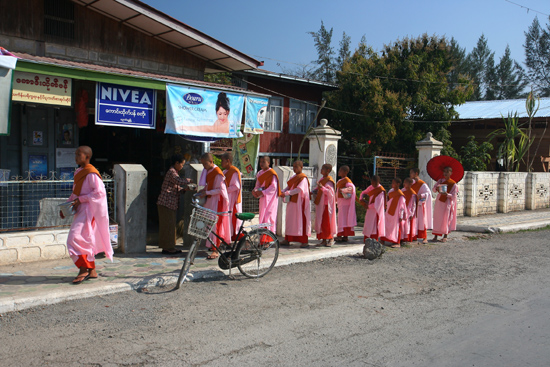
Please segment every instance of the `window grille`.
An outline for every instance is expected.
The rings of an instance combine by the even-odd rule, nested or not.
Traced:
[[[75,20],[74,3],[69,0],[44,0],[44,31],[45,35],[48,35],[66,39],[75,39]]]

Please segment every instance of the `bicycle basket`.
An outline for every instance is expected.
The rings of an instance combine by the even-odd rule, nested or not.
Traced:
[[[210,234],[213,228],[216,224],[218,220],[218,216],[215,214],[202,208],[194,208],[191,215],[188,230],[188,234],[197,238],[202,239],[206,239]]]

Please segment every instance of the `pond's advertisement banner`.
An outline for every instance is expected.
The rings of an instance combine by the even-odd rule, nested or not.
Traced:
[[[247,96],[245,124],[244,133],[263,134],[264,130],[264,124],[267,112],[268,100],[267,98]]]
[[[156,111],[156,91],[152,89],[125,86],[107,83],[96,83],[96,95],[95,124],[102,125],[151,129],[155,129]]]
[[[190,135],[198,137],[235,138],[242,136],[240,129],[244,106],[244,95],[233,93],[208,90],[178,85],[166,85],[167,100],[166,123],[165,133],[173,134]]]

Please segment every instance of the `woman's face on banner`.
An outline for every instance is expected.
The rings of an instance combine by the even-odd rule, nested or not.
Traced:
[[[223,122],[227,122],[229,113],[230,112],[226,110],[222,107],[219,107],[218,111],[217,112],[217,116],[218,120],[222,121]]]

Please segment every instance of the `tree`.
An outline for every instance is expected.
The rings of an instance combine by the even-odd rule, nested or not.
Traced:
[[[338,111],[330,111],[331,126],[343,131],[344,136],[354,136],[359,143],[368,145],[371,152],[386,151],[409,153],[415,150],[415,142],[423,138],[429,130],[436,136],[449,125],[440,121],[450,121],[458,117],[453,106],[464,103],[472,90],[471,86],[465,86],[472,81],[463,77],[458,80],[463,84],[449,85],[447,77],[453,66],[453,59],[448,41],[443,37],[423,35],[417,38],[399,40],[390,45],[385,46],[381,54],[375,52],[363,39],[356,51],[337,74],[338,90],[329,94],[327,106]],[[449,152],[453,152],[448,138],[444,146]],[[354,114],[340,112],[349,111]]]
[[[490,162],[491,158],[490,152],[493,150],[493,146],[490,142],[485,142],[478,144],[475,140],[475,136],[469,136],[467,144],[461,148],[461,162],[463,165],[465,170],[470,171],[485,171],[489,162]]]
[[[451,87],[460,81],[458,80],[468,74],[468,64],[466,58],[466,51],[464,47],[463,49],[453,37],[449,43],[450,50],[453,66],[451,70],[448,74],[448,80]]]
[[[312,73],[313,77],[318,80],[330,83],[334,81],[334,50],[331,44],[333,31],[332,27],[329,32],[325,27],[323,21],[321,23],[321,28],[316,32],[306,32],[313,37],[316,50],[317,50],[318,58],[314,63],[318,66]]]
[[[487,40],[483,33],[478,40],[475,48],[468,55],[466,60],[467,64],[467,70],[469,75],[473,80],[476,86],[470,100],[492,99],[493,91],[487,87],[494,83],[494,53],[489,49]]]
[[[507,44],[504,55],[500,59],[500,61],[495,70],[495,83],[492,87],[495,99],[514,99],[522,97],[522,94],[527,86],[528,83],[525,77],[525,73],[522,67],[515,61],[511,57],[511,52],[509,47]]]
[[[535,85],[537,90],[541,96],[550,96],[550,25],[546,24],[546,28],[542,28],[537,18],[535,18],[525,34],[526,39],[524,45],[526,57],[525,64],[527,67],[527,75],[531,83]]]
[[[339,44],[340,48],[339,49],[335,67],[336,67],[336,70],[341,70],[345,61],[347,61],[351,56],[350,45],[351,41],[351,37],[349,37],[344,31],[343,34],[342,39]]]

